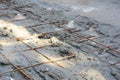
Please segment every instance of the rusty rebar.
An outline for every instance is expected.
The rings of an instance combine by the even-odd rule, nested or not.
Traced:
[[[89,37],[79,38],[79,41],[83,41],[81,42],[86,41],[90,39],[98,39],[99,37],[98,38],[91,36]],[[49,45],[48,45],[37,47],[28,49],[22,50],[25,51],[35,50],[46,47],[53,45],[51,44]],[[76,41],[76,40],[75,39],[75,41]],[[77,39],[77,41],[78,41],[78,40]]]
[[[27,51],[34,50],[46,47],[50,46],[52,45],[45,45],[47,46],[43,46],[32,48],[23,50],[23,51]]]
[[[15,72],[21,70],[27,69],[33,67],[39,66],[45,64],[57,62],[70,58],[74,57],[75,56],[77,55],[69,55],[71,56],[66,56],[58,59],[45,62],[37,63],[39,64],[32,65],[25,67],[17,69],[15,69],[13,70],[0,73],[0,75],[5,74],[11,72]]]
[[[40,54],[48,60],[51,61],[51,59],[37,50],[35,49],[34,51],[38,53],[39,54]],[[32,49],[32,47],[22,41],[21,40],[22,43],[31,49]],[[55,62],[53,63],[57,65],[60,67],[65,68],[65,67]]]
[[[19,67],[14,64],[8,59],[7,58],[4,54],[1,53],[2,57],[10,64],[17,69],[19,69],[21,70],[17,70],[27,78],[30,80],[32,80],[34,79],[25,72],[25,71],[20,69]]]
[[[21,41],[25,39],[26,39],[36,36],[34,37],[39,37],[52,33],[64,31],[69,30],[73,30],[77,28],[69,28],[69,29],[57,31],[48,32],[42,33],[36,35],[35,33],[35,35],[31,35],[26,37],[19,37],[13,38],[2,40],[0,40],[0,42],[7,42],[8,40],[8,42],[12,40]]]
[[[112,46],[105,45],[94,40],[89,40],[95,43],[104,47],[108,49],[116,52],[120,55],[120,51],[115,49],[116,48],[110,47]]]
[[[110,66],[114,66],[115,65],[120,64],[120,61],[119,61],[117,62],[116,62],[112,64],[110,64]]]
[[[1,8],[0,9],[1,10],[13,9],[18,8],[24,8],[30,4],[27,4],[23,6],[12,6]]]

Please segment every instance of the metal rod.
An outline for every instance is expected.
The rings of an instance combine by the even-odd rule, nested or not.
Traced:
[[[22,70],[27,69],[33,67],[39,66],[45,64],[57,62],[70,58],[74,57],[75,56],[77,55],[69,55],[71,56],[66,56],[58,59],[45,62],[43,62],[33,65],[21,68],[12,70],[10,71],[8,71],[0,73],[0,75],[5,74],[11,72],[15,72],[19,70]]]
[[[120,56],[120,51],[115,49],[115,48],[112,47],[107,45],[102,44],[94,40],[89,40],[97,44],[109,49],[110,50],[114,51],[118,53]]]
[[[4,54],[1,54],[3,58],[7,60],[7,62],[11,64],[11,65],[17,69],[21,69],[19,67],[15,65],[8,59],[7,58]],[[17,70],[21,73],[27,78],[31,80],[33,80],[33,78],[27,74],[24,70]]]
[[[51,59],[43,54],[37,50],[35,49],[34,51],[38,53],[39,54],[40,54],[48,60],[51,61]],[[21,42],[31,49],[32,49],[32,47],[22,41]],[[60,67],[65,68],[65,67],[55,62],[54,63]]]
[[[120,61],[117,62],[109,65],[112,66],[113,66],[117,64],[120,64]]]

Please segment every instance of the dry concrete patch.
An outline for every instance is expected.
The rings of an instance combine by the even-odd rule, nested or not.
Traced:
[[[120,31],[119,33],[120,27],[118,26],[113,26],[108,24],[104,24],[93,19],[75,14],[71,10],[72,7],[51,3],[44,2],[39,0],[10,0],[12,1],[6,0],[4,2],[0,2],[0,80],[120,80],[120,50]]]

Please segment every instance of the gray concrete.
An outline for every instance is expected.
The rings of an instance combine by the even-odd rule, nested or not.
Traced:
[[[55,3],[68,5],[73,6],[76,12],[81,15],[90,17],[95,18],[95,19],[104,23],[106,23],[114,25],[120,26],[120,14],[119,16],[120,10],[120,0],[42,0],[45,1]]]
[[[119,49],[120,51],[120,28],[119,26],[115,26],[104,24],[91,18],[80,16],[72,11],[71,10],[76,8],[67,7],[62,5],[53,4],[42,2],[39,0],[13,0],[11,1],[16,1],[16,5],[11,3],[11,6],[21,6],[26,5],[26,7],[25,8],[17,9],[9,9],[0,11],[0,15],[4,16],[0,16],[0,80],[31,80],[29,79],[28,79],[22,74],[19,71],[15,72],[9,72],[10,71],[16,68],[3,57],[6,57],[11,62],[15,65],[21,68],[32,65],[45,62],[52,61],[56,61],[48,64],[44,64],[34,67],[28,68],[24,70],[33,80],[119,80],[120,78],[120,64],[116,64],[116,66],[114,63],[119,62],[120,60]],[[95,39],[96,43],[94,41],[88,40],[87,41],[85,37],[93,38],[93,36],[98,37],[100,37]],[[77,56],[72,56],[71,58],[59,61],[58,60],[64,57],[64,58],[71,55],[75,55]],[[35,27],[36,26],[29,28],[25,26],[31,26],[39,23],[43,24],[42,25]],[[89,12],[93,10],[94,10],[94,8],[88,9],[85,8],[84,12]],[[116,50],[105,48],[103,45],[110,46]],[[68,28],[74,28],[74,30],[68,31],[65,30]],[[22,19],[26,19],[26,20],[14,21],[12,20],[18,19]],[[0,5],[4,8],[8,6],[4,4]],[[5,72],[7,71],[8,73],[4,74],[1,74],[1,72]],[[40,48],[35,50],[34,49],[38,47],[42,47]],[[7,15],[3,15],[6,13],[10,13]],[[46,32],[52,32],[48,34]],[[22,39],[18,38],[22,36]],[[101,36],[105,36],[101,38],[100,39]],[[33,50],[28,50],[32,48]],[[109,66],[112,64],[113,64],[115,65]],[[16,40],[14,39],[17,38]]]

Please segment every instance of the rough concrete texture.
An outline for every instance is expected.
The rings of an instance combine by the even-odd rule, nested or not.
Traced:
[[[108,24],[104,24],[90,18],[74,14],[71,10],[71,7],[55,4],[43,2],[38,0],[7,0],[0,3],[0,80],[120,80],[120,64],[115,64],[120,61],[120,26],[113,26]],[[18,70],[16,71],[12,71],[17,68],[25,68],[24,71],[29,77],[26,76]],[[65,57],[75,55],[60,61],[54,61]],[[36,64],[40,64],[33,67],[26,68],[26,67]],[[42,63],[47,62],[49,63]],[[28,78],[31,77],[32,79]]]
[[[119,17],[120,9],[119,10],[120,6],[120,0],[42,0],[44,1],[52,3],[62,4],[72,6],[74,14],[76,11],[76,13],[81,15],[84,16],[91,17],[101,22],[113,25],[120,26],[120,21],[119,23],[120,19],[120,15]]]

